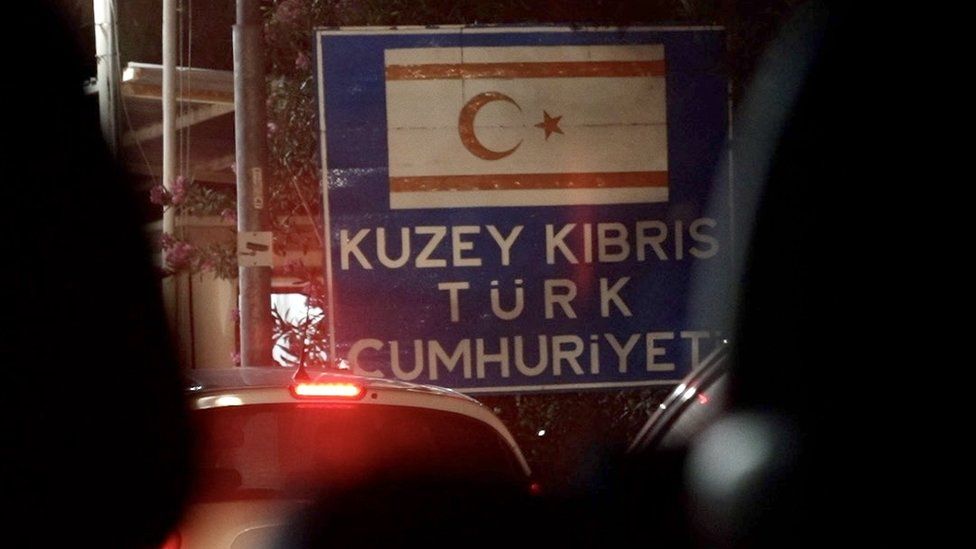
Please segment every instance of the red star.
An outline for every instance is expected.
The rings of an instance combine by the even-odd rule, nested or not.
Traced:
[[[548,137],[553,133],[563,134],[563,131],[559,127],[559,121],[561,120],[562,116],[551,117],[546,110],[544,110],[544,121],[537,124],[534,126],[545,130],[545,139],[548,140]]]

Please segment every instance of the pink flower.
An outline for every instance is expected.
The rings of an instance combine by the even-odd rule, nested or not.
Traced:
[[[160,237],[160,244],[163,249],[169,249],[177,242],[175,238],[169,233],[163,232]]]
[[[241,357],[240,352],[236,351],[230,353],[230,357],[232,361],[235,366],[240,366],[241,364]]]
[[[166,246],[165,260],[168,266],[173,270],[179,270],[184,267],[188,266],[192,257],[194,250],[192,245],[186,242],[176,240],[171,246]]]
[[[181,204],[186,198],[188,191],[188,185],[184,176],[180,175],[174,181],[171,186],[172,192],[172,204],[175,205]]]
[[[157,184],[152,187],[150,191],[150,201],[154,204],[165,206],[169,205],[171,203],[169,191],[160,184]]]
[[[303,71],[308,69],[310,66],[310,62],[308,56],[303,52],[299,52],[295,60],[295,67],[298,69]]]
[[[279,23],[288,24],[295,23],[301,20],[304,15],[305,7],[302,0],[284,0],[278,4],[275,10],[274,17]]]
[[[223,221],[227,222],[236,223],[237,219],[236,211],[229,208],[225,208],[220,212],[220,216]]]

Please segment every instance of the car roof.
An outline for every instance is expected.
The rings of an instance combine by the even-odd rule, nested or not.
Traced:
[[[257,388],[287,388],[294,383],[295,368],[277,367],[234,367],[224,368],[195,369],[184,373],[184,390],[190,392],[204,392],[234,389]],[[480,404],[477,400],[454,390],[444,387],[417,384],[396,380],[355,375],[330,371],[306,369],[310,382],[350,382],[364,385],[368,389],[399,390],[440,395],[464,400]]]
[[[306,369],[308,381],[313,383],[350,382],[363,385],[369,397],[356,400],[361,405],[387,405],[425,408],[461,414],[490,425],[505,441],[515,455],[524,473],[531,476],[531,470],[512,434],[494,412],[478,400],[448,388],[373,377],[359,376],[329,371]],[[294,381],[295,369],[282,367],[235,367],[231,368],[196,369],[184,373],[184,390],[190,401],[191,408],[197,410],[219,408],[229,406],[275,404],[290,404],[300,402],[290,391]],[[325,397],[309,399],[324,402],[350,401]]]

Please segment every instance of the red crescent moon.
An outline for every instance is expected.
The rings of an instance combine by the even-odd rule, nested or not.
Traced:
[[[468,151],[480,158],[487,160],[497,160],[512,154],[521,144],[521,140],[513,147],[504,151],[496,151],[489,149],[480,143],[475,134],[474,127],[474,120],[479,110],[488,103],[495,101],[505,101],[514,105],[521,111],[521,107],[510,97],[500,92],[484,92],[475,96],[465,104],[460,113],[458,124],[458,130],[462,143]]]

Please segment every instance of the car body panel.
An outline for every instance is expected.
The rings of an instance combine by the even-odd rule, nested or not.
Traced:
[[[193,414],[227,413],[233,408],[245,408],[252,411],[289,409],[293,405],[303,409],[321,407],[325,410],[371,409],[377,411],[404,408],[404,416],[408,408],[454,414],[485,425],[495,435],[512,459],[511,467],[524,477],[526,490],[530,489],[531,471],[513,436],[493,412],[475,399],[449,389],[388,380],[312,371],[305,372],[310,383],[353,383],[365,387],[365,391],[356,397],[298,397],[292,392],[295,370],[282,368],[234,368],[225,370],[199,370],[188,373],[185,386],[188,406]],[[291,519],[312,501],[308,499],[296,499],[293,494],[273,494],[259,497],[225,496],[198,499],[189,506],[179,528],[182,549],[205,548],[255,549],[261,547],[272,547]],[[283,447],[276,447],[275,452],[284,452]],[[324,474],[317,464],[314,471]]]
[[[191,411],[225,406],[263,404],[296,403],[304,400],[319,402],[351,402],[344,398],[312,397],[305,399],[295,397],[288,388],[293,381],[294,370],[281,368],[252,368],[245,367],[222,370],[196,370],[188,376],[187,389]],[[514,438],[506,427],[492,411],[476,400],[451,389],[383,379],[319,372],[309,372],[310,382],[345,382],[365,384],[366,394],[355,402],[362,405],[384,405],[417,407],[461,414],[486,423],[498,432],[515,455],[526,476],[531,475],[531,470]]]
[[[206,502],[194,504],[188,507],[180,527],[181,549],[196,548],[215,548],[256,549],[268,547],[279,532],[289,524],[289,519],[310,503],[305,500],[235,500],[224,502]]]

